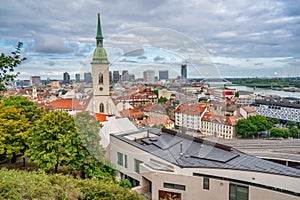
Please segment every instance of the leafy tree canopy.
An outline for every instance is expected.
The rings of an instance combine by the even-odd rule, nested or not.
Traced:
[[[239,120],[236,127],[236,133],[242,136],[243,137],[248,137],[255,134],[256,132],[257,134],[257,126],[252,123],[250,123],[252,122],[246,119],[241,119],[243,120]]]
[[[297,127],[297,123],[293,121],[287,121],[285,125],[287,127],[290,129],[294,127]]]
[[[0,105],[0,155],[6,159],[10,159],[23,154],[27,146],[28,130],[30,124],[28,120],[25,115],[21,114],[21,110],[16,108],[13,106],[7,106],[2,102]]]
[[[109,176],[114,179],[115,173],[111,174],[106,172],[103,167],[105,162],[104,161],[105,150],[100,145],[100,141],[101,139],[99,134],[100,128],[100,123],[92,116],[85,112],[77,114],[74,118],[76,129],[72,138],[72,144],[70,145],[72,149],[72,155],[73,159],[69,160],[67,164],[70,167],[81,172],[81,177],[84,178],[86,174],[89,177],[98,177]]]
[[[71,143],[75,130],[76,132],[73,118],[66,113],[59,111],[53,111],[43,115],[41,119],[37,120],[31,129],[29,134],[30,138],[29,150],[26,152],[26,156],[30,158],[30,160],[34,162],[41,168],[45,170],[49,170],[55,166],[55,172],[57,172],[58,166],[67,163],[72,157],[72,150]]]
[[[21,114],[24,114],[29,121],[35,120],[35,119],[40,117],[41,113],[41,110],[37,110],[37,104],[29,100],[25,97],[19,96],[15,96],[11,95],[13,96],[4,97],[0,98],[0,99],[4,104],[6,106],[13,106],[16,108],[21,109]]]
[[[16,78],[19,74],[20,73],[14,73],[15,68],[19,65],[24,61],[27,59],[20,56],[21,49],[23,44],[20,42],[19,42],[15,51],[10,53],[12,54],[10,55],[6,55],[3,53],[1,53],[0,58],[0,91],[4,91],[6,90],[5,86],[7,85]]]
[[[288,130],[279,128],[272,128],[270,131],[270,137],[277,138],[279,137],[286,138],[290,137],[290,132]]]
[[[236,133],[242,136],[243,137],[248,137],[259,133],[260,132],[268,130],[272,127],[272,123],[269,122],[266,117],[257,115],[259,116],[251,116],[246,119],[239,120],[236,127]]]

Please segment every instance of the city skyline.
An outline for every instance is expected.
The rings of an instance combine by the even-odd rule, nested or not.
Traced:
[[[191,66],[197,68],[201,60],[197,63],[194,59],[199,59],[199,54],[204,55],[214,70],[208,76],[212,74],[222,77],[247,77],[264,76],[268,77],[281,76],[299,76],[299,54],[300,50],[298,44],[300,40],[298,32],[300,21],[299,9],[300,3],[288,1],[243,1],[233,4],[229,1],[187,1],[179,3],[172,1],[157,1],[151,2],[130,1],[125,4],[121,1],[107,2],[85,1],[73,3],[38,2],[34,3],[30,1],[22,2],[4,0],[0,2],[1,7],[0,32],[1,37],[0,44],[1,51],[8,54],[14,49],[18,41],[22,41],[24,45],[21,54],[29,59],[16,70],[21,72],[20,78],[28,78],[33,74],[46,78],[61,78],[61,73],[68,71],[73,78],[77,72],[90,71],[89,63],[92,51],[95,47],[95,22],[94,17],[100,10],[102,19],[106,22],[103,26],[103,33],[109,60],[112,64],[112,70],[123,70],[135,63],[134,69],[146,65],[157,68],[163,66],[169,69],[176,65],[179,69],[182,62],[191,62]],[[180,38],[174,41],[176,47],[170,48],[164,43],[167,38]],[[200,70],[188,70],[188,77],[206,77],[205,73],[200,74],[194,73]],[[181,43],[194,41],[196,46],[187,45],[180,51],[175,48],[181,48]],[[196,51],[187,58],[190,48]],[[125,41],[128,48],[119,48]],[[138,49],[142,50],[134,54],[127,54]],[[153,40],[149,43],[146,41],[149,37]],[[140,45],[135,45],[137,40]],[[128,11],[132,15],[127,15]],[[68,5],[68,9],[64,5]]]

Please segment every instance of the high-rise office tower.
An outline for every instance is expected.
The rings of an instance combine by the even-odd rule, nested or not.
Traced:
[[[120,76],[119,71],[113,71],[113,83],[118,83],[120,78]]]
[[[145,82],[154,83],[155,81],[155,71],[153,70],[147,70],[143,72],[143,77]]]
[[[91,83],[92,81],[92,76],[90,72],[86,72],[85,74],[84,72],[84,81],[87,83]]]
[[[68,72],[65,72],[63,75],[63,83],[67,84],[70,83],[70,76]]]
[[[167,70],[160,70],[159,73],[159,80],[168,80],[169,78],[169,71]]]
[[[131,82],[135,81],[135,75],[133,74],[129,74],[129,81]]]
[[[187,64],[182,64],[181,67],[181,76],[183,79],[187,79]]]
[[[129,81],[129,74],[128,70],[123,70],[122,73],[122,81],[125,82]]]
[[[75,80],[77,83],[80,82],[80,74],[75,74]]]

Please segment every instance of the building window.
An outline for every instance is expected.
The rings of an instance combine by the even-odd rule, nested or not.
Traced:
[[[128,167],[127,164],[127,155],[124,155],[124,159],[125,163],[124,162],[125,166],[123,167],[127,168]]]
[[[209,190],[209,178],[207,177],[203,177],[203,189]]]
[[[101,73],[99,73],[99,84],[103,84],[103,74]]]
[[[134,163],[135,171],[136,173],[140,173],[140,164],[144,162],[141,161],[136,159],[134,159]]]
[[[182,185],[170,183],[164,183],[164,187],[167,188],[173,189],[184,190],[185,192],[185,185]]]
[[[248,200],[248,187],[242,186],[236,184],[230,183],[229,190],[229,200]]]
[[[102,103],[100,103],[99,109],[100,113],[104,113],[104,104]]]
[[[119,152],[117,152],[117,161],[118,165],[124,166],[123,165],[123,154]]]

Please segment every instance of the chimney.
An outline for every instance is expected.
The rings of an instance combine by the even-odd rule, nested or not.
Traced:
[[[182,157],[183,153],[183,142],[180,142],[180,154]]]

